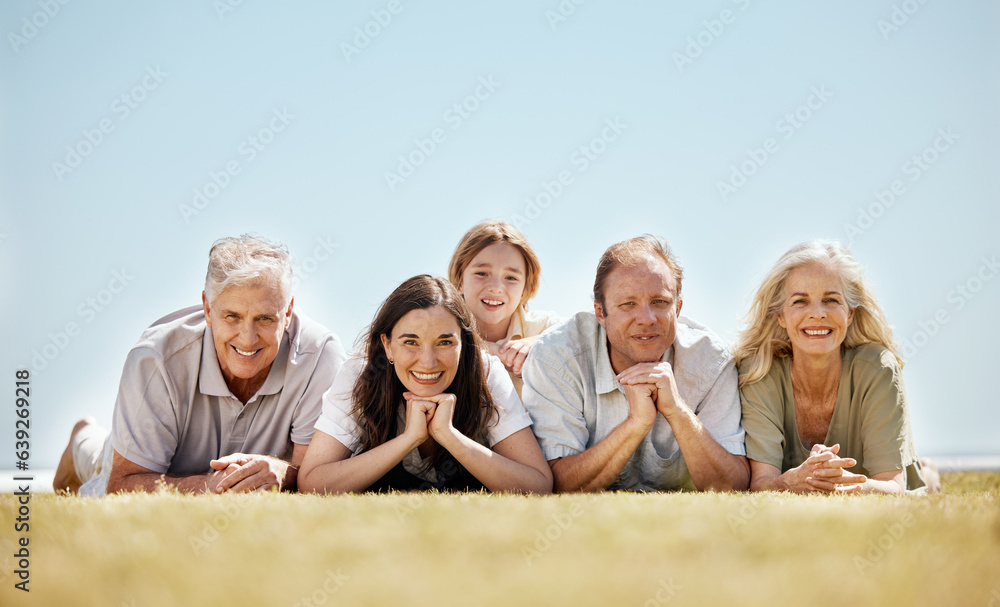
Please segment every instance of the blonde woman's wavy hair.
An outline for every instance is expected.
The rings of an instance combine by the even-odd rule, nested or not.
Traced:
[[[747,328],[740,333],[735,350],[735,357],[738,365],[745,360],[750,359],[749,369],[739,377],[740,387],[760,381],[769,371],[774,358],[792,356],[789,334],[778,322],[778,315],[782,307],[785,283],[792,270],[816,263],[832,270],[840,276],[847,305],[853,312],[853,319],[847,330],[844,342],[844,347],[854,347],[868,343],[876,343],[891,351],[901,366],[905,363],[901,357],[890,326],[875,296],[865,283],[863,268],[840,241],[812,240],[793,247],[781,257],[768,273],[753,299],[750,310],[744,319]]]

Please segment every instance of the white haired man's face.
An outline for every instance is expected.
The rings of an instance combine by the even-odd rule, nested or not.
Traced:
[[[203,294],[203,302],[207,323],[212,330],[214,343],[221,370],[226,381],[231,388],[235,379],[264,381],[278,352],[283,335],[291,319],[293,301],[289,300],[286,304],[284,295],[276,284],[255,286],[231,286],[216,296],[211,304]]]

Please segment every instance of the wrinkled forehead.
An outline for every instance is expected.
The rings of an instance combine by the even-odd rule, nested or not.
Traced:
[[[250,284],[230,286],[217,295],[211,306],[218,309],[248,313],[255,315],[268,314],[282,314],[287,307],[287,299],[278,282],[263,281]]]
[[[811,263],[796,268],[790,271],[784,282],[782,293],[785,297],[796,293],[811,294],[818,294],[835,293],[844,294],[845,288],[843,276],[833,267],[827,264]]]
[[[676,278],[665,261],[653,256],[642,256],[616,266],[609,274],[605,283],[605,297],[612,300],[633,297],[656,295],[668,295],[672,298],[676,298]]]

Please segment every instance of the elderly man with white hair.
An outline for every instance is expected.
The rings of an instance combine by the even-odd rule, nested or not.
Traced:
[[[54,479],[54,490],[98,496],[107,492],[154,491],[161,483],[187,493],[295,489],[298,469],[314,431],[324,395],[346,357],[337,335],[293,310],[290,257],[285,246],[247,235],[218,240],[211,248],[202,305],[182,309],[157,320],[142,335],[128,355],[122,375],[110,434],[87,417],[76,424]]]

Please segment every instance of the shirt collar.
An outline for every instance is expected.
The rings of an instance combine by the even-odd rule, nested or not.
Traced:
[[[510,320],[507,333],[504,339],[498,343],[502,344],[515,339],[522,339],[524,336],[524,324],[523,307],[519,305],[516,309]]]
[[[215,349],[212,329],[206,326],[204,337],[199,375],[199,391],[208,396],[235,397],[229,388],[221,371],[221,367]],[[272,363],[267,377],[264,383],[251,400],[250,403],[259,396],[275,394],[282,391],[290,350],[288,330],[283,334],[278,353]]]
[[[598,323],[597,356],[595,386],[597,394],[604,394],[621,389],[621,385],[617,379],[611,363],[608,349],[609,345],[605,328]]]

